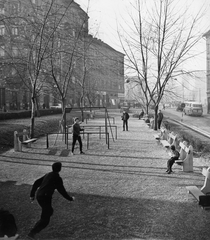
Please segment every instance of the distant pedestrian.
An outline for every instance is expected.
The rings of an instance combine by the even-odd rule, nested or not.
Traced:
[[[70,201],[74,201],[75,199],[68,194],[65,189],[63,185],[63,181],[59,174],[61,170],[62,166],[61,162],[56,162],[52,164],[52,172],[50,172],[35,181],[31,189],[30,198],[32,202],[35,198],[35,192],[36,194],[36,198],[38,202],[42,209],[41,217],[39,221],[37,222],[28,235],[29,239],[34,239],[35,235],[45,228],[49,223],[50,222],[50,218],[53,214],[52,201],[52,196],[54,193],[55,189],[65,198]]]
[[[171,157],[167,162],[167,169],[166,171],[169,175],[172,171],[172,167],[175,162],[175,160],[178,160],[180,155],[178,151],[176,150],[174,145],[173,145],[169,148],[171,148]]]
[[[142,109],[141,113],[139,115],[139,119],[143,118],[144,114],[144,110]]]
[[[7,112],[6,104],[4,104],[2,110],[3,108],[3,112]]]
[[[160,129],[163,118],[164,117],[162,112],[161,111],[160,109],[157,115],[157,121],[158,129]]]
[[[72,146],[72,156],[74,153],[74,148],[77,140],[79,142],[80,148],[80,154],[84,154],[83,149],[82,151],[82,147],[83,147],[81,138],[80,133],[80,132],[85,130],[81,129],[79,122],[79,118],[75,118],[75,122],[72,127],[72,133],[73,137]]]
[[[121,117],[121,118],[123,122],[123,131],[125,131],[125,128],[127,132],[128,130],[128,124],[129,114],[125,111],[123,111],[123,113]]]

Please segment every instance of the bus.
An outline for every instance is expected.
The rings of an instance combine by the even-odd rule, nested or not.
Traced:
[[[185,106],[183,110],[183,111],[185,115],[194,116],[202,116],[203,112],[203,107],[201,103],[200,102],[188,101],[189,102],[184,102]]]

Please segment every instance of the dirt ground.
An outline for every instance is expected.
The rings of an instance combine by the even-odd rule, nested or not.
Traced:
[[[32,205],[29,200],[29,193],[34,180],[51,170],[51,164],[55,161],[61,161],[63,165],[61,175],[64,180],[64,184],[68,192],[77,198],[75,202],[69,202],[64,199],[56,192],[53,198],[54,214],[48,227],[39,234],[36,239],[67,239],[108,240],[106,239],[125,240],[143,239],[164,240],[208,240],[210,233],[210,212],[200,208],[192,196],[187,193],[186,186],[195,185],[201,188],[204,182],[204,178],[201,173],[202,167],[207,164],[198,158],[194,160],[194,172],[190,173],[183,172],[178,165],[174,166],[174,173],[169,175],[165,172],[166,168],[166,162],[169,157],[165,149],[154,140],[154,130],[149,129],[143,121],[130,117],[129,122],[129,131],[122,131],[122,122],[119,115],[115,115],[118,131],[117,140],[110,139],[110,149],[108,149],[104,139],[92,136],[90,146],[86,149],[87,138],[83,139],[85,155],[79,155],[77,148],[73,157],[69,153],[69,149],[64,151],[59,145],[59,140],[48,150],[40,139],[31,149],[24,148],[24,152],[15,152],[11,150],[0,155],[1,166],[0,171],[0,206],[11,211],[15,216],[19,230],[20,239],[24,239],[30,229],[39,218],[40,214],[40,209],[36,201]],[[101,120],[93,119],[90,124],[102,124]]]

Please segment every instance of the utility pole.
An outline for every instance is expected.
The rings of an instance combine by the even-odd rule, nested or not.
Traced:
[[[185,99],[184,92],[184,79],[182,79],[182,99],[183,103],[185,100],[184,97]]]

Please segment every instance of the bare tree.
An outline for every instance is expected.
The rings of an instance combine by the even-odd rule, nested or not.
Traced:
[[[184,63],[195,56],[191,52],[202,36],[202,34],[198,32],[197,23],[198,25],[201,15],[200,11],[195,17],[189,17],[187,10],[177,9],[176,4],[177,2],[173,0],[160,0],[153,2],[153,5],[147,6],[148,1],[144,1],[136,0],[136,4],[131,6],[133,11],[131,15],[132,29],[132,34],[127,31],[127,35],[122,36],[119,32],[121,42],[127,58],[127,66],[131,72],[135,74],[137,77],[136,83],[140,85],[148,106],[152,103],[155,107],[155,129],[157,129],[157,113],[159,105],[167,87],[168,82],[176,78],[180,75],[189,73],[189,70],[185,69]]]
[[[36,109],[38,109],[37,98],[41,90],[48,85],[46,77],[50,78],[47,72],[47,63],[49,63],[50,56],[53,54],[51,50],[52,43],[55,35],[59,30],[63,22],[63,20],[70,6],[74,2],[72,0],[67,3],[61,2],[59,4],[57,0],[51,0],[47,1],[40,1],[38,5],[34,5],[30,3],[25,3],[21,5],[23,7],[22,11],[14,16],[8,17],[7,24],[11,30],[11,25],[15,25],[19,27],[19,33],[15,40],[15,49],[18,53],[14,58],[13,51],[10,51],[9,57],[16,69],[18,74],[21,78],[22,82],[30,90],[31,96],[31,127],[30,125],[31,138],[34,134],[35,118]],[[24,4],[27,4],[26,8],[24,8]]]
[[[49,56],[49,73],[52,79],[52,82],[56,89],[62,103],[62,110],[64,115],[64,110],[67,104],[73,105],[69,100],[74,92],[78,91],[80,96],[84,99],[85,88],[86,70],[86,55],[88,50],[88,46],[86,46],[86,39],[88,35],[88,17],[87,13],[83,12],[83,14],[73,15],[77,19],[72,19],[72,13],[70,8],[68,12],[63,18],[62,23],[59,28],[53,36],[50,49],[51,53]],[[54,23],[59,16],[55,15]],[[63,121],[60,122],[64,123]]]

